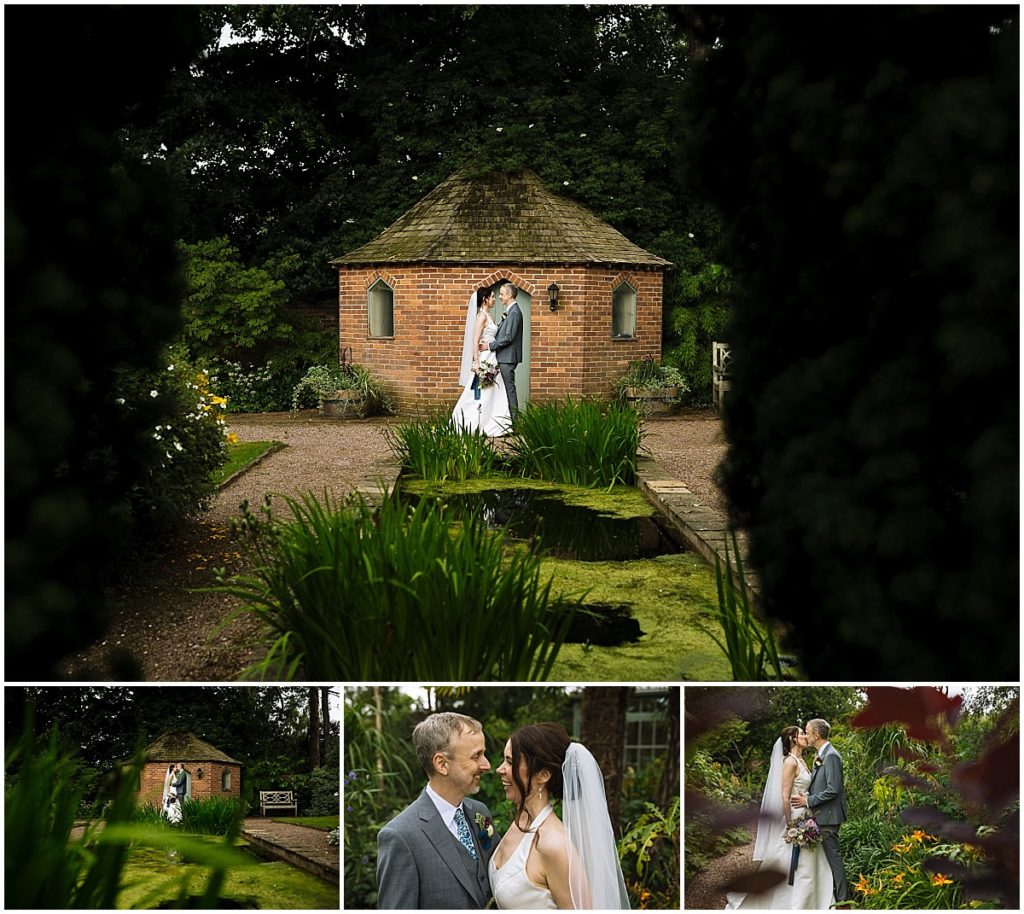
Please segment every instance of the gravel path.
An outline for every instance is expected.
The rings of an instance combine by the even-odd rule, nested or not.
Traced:
[[[726,895],[719,888],[735,879],[756,871],[759,866],[751,859],[753,844],[746,844],[730,848],[724,855],[713,860],[706,869],[685,880],[683,909],[718,910],[724,909],[726,904]]]
[[[285,413],[235,415],[228,424],[241,440],[278,440],[288,445],[222,488],[208,512],[191,522],[169,552],[158,560],[138,565],[136,577],[110,594],[111,622],[106,638],[66,660],[60,672],[73,681],[235,681],[251,661],[253,650],[261,640],[261,623],[249,614],[228,621],[239,600],[227,595],[195,592],[215,585],[215,569],[224,568],[230,573],[245,571],[245,561],[238,545],[229,539],[228,524],[244,500],[257,509],[267,493],[298,495],[309,490],[319,495],[326,487],[339,496],[376,478],[393,479],[392,456],[384,435],[387,428],[403,421],[397,417],[339,421],[320,417],[312,411]],[[651,419],[645,423],[643,443],[667,477],[682,480],[705,504],[724,512],[724,503],[713,481],[714,470],[726,450],[717,413],[693,409],[674,417]]]

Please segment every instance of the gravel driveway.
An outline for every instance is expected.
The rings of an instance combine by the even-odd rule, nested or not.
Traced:
[[[249,663],[262,634],[260,622],[248,614],[225,623],[240,603],[234,596],[195,592],[214,585],[215,569],[226,568],[229,574],[245,570],[245,561],[238,545],[229,539],[228,522],[244,500],[257,508],[267,493],[298,495],[309,490],[319,495],[326,487],[340,496],[377,478],[394,478],[392,455],[383,433],[403,420],[396,418],[346,420],[324,419],[311,410],[294,415],[287,413],[235,415],[228,423],[241,440],[278,440],[288,445],[222,488],[208,512],[191,522],[169,552],[158,560],[138,565],[136,577],[111,593],[111,625],[104,639],[67,660],[61,669],[64,676],[75,681],[216,681],[237,679]],[[677,416],[647,420],[643,442],[665,476],[683,481],[705,504],[723,511],[723,501],[713,481],[714,469],[726,450],[717,413],[692,409]]]

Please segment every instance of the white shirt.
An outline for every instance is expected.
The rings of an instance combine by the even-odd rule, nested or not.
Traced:
[[[462,805],[456,806],[451,804],[432,789],[428,783],[426,788],[426,792],[434,804],[448,829],[452,835],[458,839],[458,833],[454,818],[457,810]]]

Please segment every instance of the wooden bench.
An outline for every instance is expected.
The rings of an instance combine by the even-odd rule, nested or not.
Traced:
[[[267,810],[292,810],[293,815],[297,815],[297,805],[294,799],[294,795],[292,791],[260,791],[259,793],[261,816],[267,816]]]
[[[731,350],[728,343],[715,341],[712,345],[713,372],[712,377],[712,395],[713,407],[720,411],[726,394],[731,387]]]

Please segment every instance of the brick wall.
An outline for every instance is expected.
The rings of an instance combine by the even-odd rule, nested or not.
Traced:
[[[352,360],[369,368],[393,389],[401,413],[421,413],[437,406],[452,406],[460,394],[459,370],[468,299],[475,289],[506,278],[531,294],[530,400],[537,403],[572,396],[607,396],[615,379],[624,371],[631,359],[661,356],[663,270],[647,268],[627,269],[586,266],[538,265],[496,269],[490,265],[415,265],[383,267],[343,267],[339,269],[339,347],[351,348]],[[367,289],[380,278],[394,290],[394,338],[372,339],[368,336]],[[630,340],[611,339],[612,292],[625,280],[637,290],[636,338]],[[561,288],[558,312],[548,310],[547,287],[553,281]]]
[[[191,799],[204,799],[212,797],[240,797],[241,770],[239,765],[219,762],[190,762],[185,760],[185,767],[191,778]],[[141,783],[137,798],[138,805],[160,806],[162,791],[168,763],[152,762],[144,766],[141,776]],[[222,789],[222,774],[225,770],[231,774],[231,783],[229,791]],[[198,770],[202,769],[202,778],[198,777]]]

